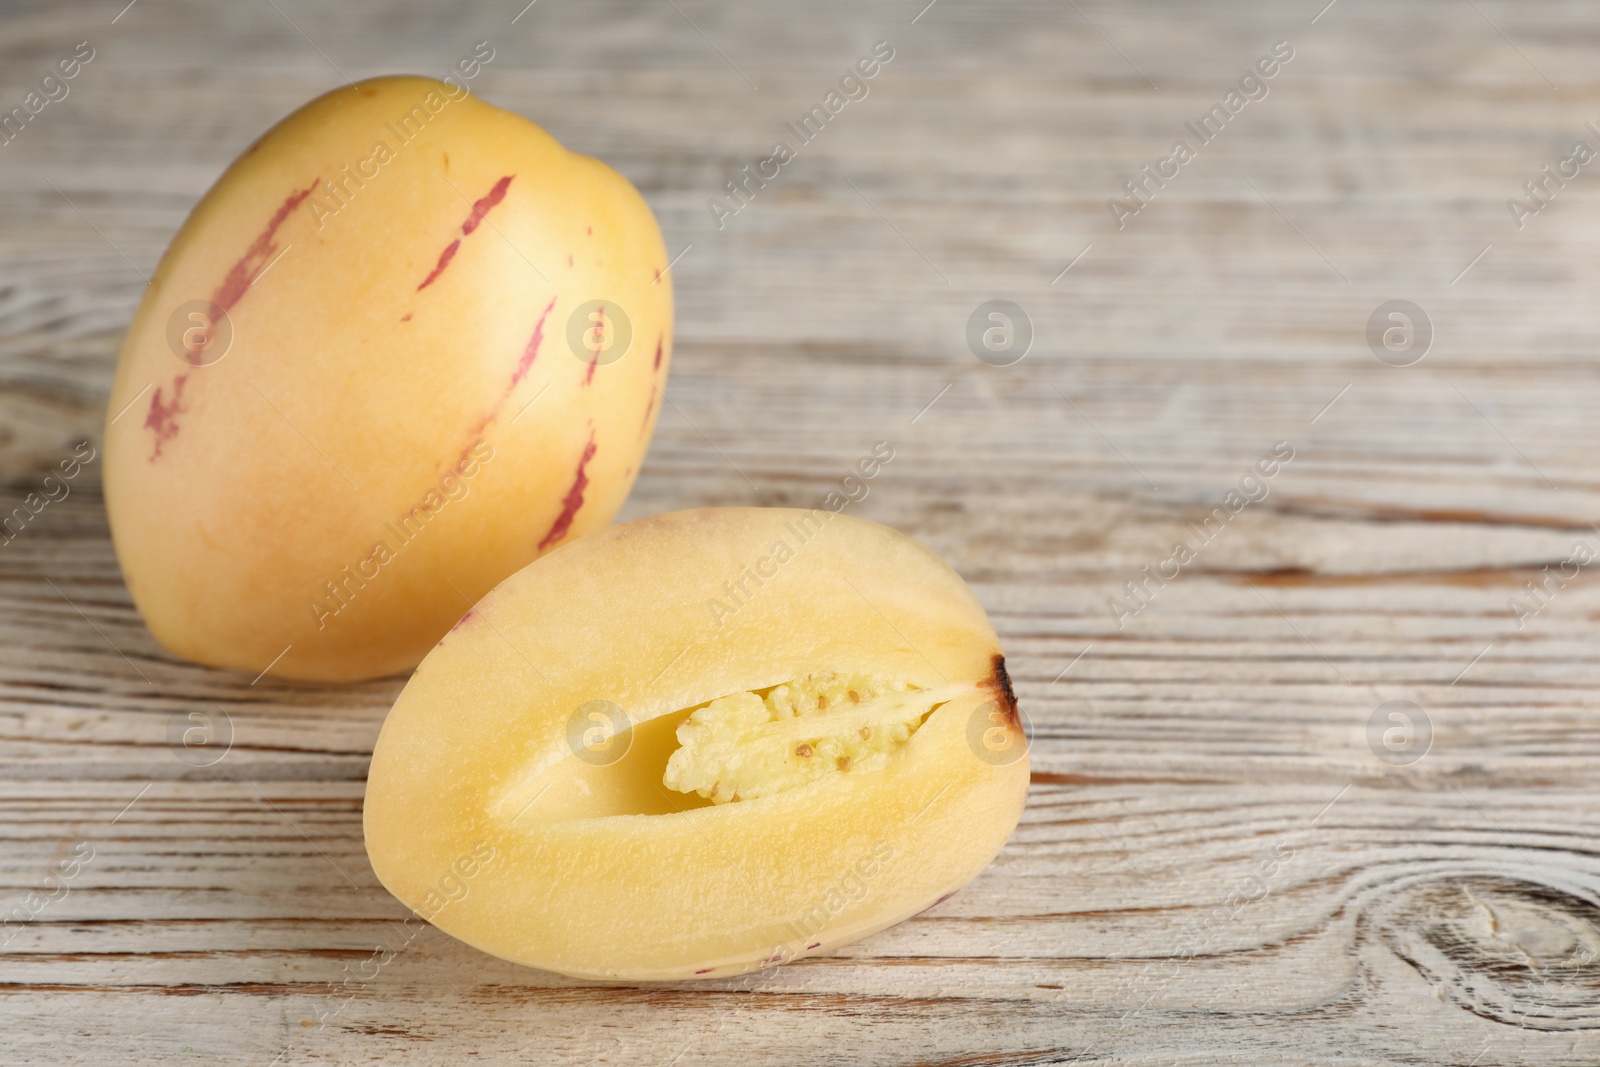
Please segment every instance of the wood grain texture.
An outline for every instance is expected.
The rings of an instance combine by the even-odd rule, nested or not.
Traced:
[[[272,121],[344,79],[398,71],[441,73],[483,39],[496,50],[473,89],[623,170],[657,210],[677,264],[678,352],[656,445],[623,517],[703,504],[815,504],[878,439],[896,451],[855,512],[905,530],[941,552],[972,582],[999,628],[1035,738],[1033,794],[1013,841],[974,885],[925,914],[843,951],[735,981],[604,987],[502,964],[430,930],[411,937],[363,857],[359,810],[370,747],[402,678],[340,688],[257,680],[175,661],[144,630],[119,579],[92,464],[0,550],[0,905],[0,1060],[8,1064],[210,1063],[1029,1064],[1593,1064],[1600,1061],[1600,590],[1588,565],[1558,584],[1547,576],[1583,544],[1600,555],[1600,316],[1600,197],[1587,167],[1519,230],[1505,203],[1598,125],[1593,11],[1583,3],[1212,2],[671,3],[348,4],[40,3],[0,12],[0,110],[9,109],[82,39],[96,57],[0,154],[0,460],[7,513],[100,424],[121,332],[165,243],[218,172]],[[721,230],[705,205],[880,39],[896,56],[857,100]],[[1105,205],[1281,39],[1295,59],[1119,231]],[[1107,604],[1173,551],[1279,441],[1295,455],[1143,608],[1119,619]],[[1035,331],[1027,357],[1007,368],[979,362],[964,339],[969,314],[995,297],[1021,304]],[[1390,367],[1368,351],[1368,316],[1394,298],[1422,305],[1436,336],[1420,363]],[[1377,747],[1387,701],[1410,701],[1432,730],[1427,747]],[[197,723],[232,736],[222,759],[171,742]],[[376,946],[395,955],[367,981]]]

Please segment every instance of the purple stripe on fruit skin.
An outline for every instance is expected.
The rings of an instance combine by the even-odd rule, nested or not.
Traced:
[[[418,292],[428,287],[447,267],[460,247],[461,242],[459,238],[451,241],[442,252],[434,268],[429,274],[417,287]]]
[[[461,236],[452,240],[441,253],[433,269],[417,287],[418,293],[426,288],[442,274],[460,249],[462,238],[469,236],[477,229],[491,210],[502,202],[515,175],[507,175],[500,178],[487,194],[474,202],[468,216],[461,226]]]
[[[249,290],[259,270],[278,249],[275,239],[276,233],[289,216],[318,186],[320,179],[314,179],[307,188],[291,192],[271,217],[267,225],[229,270],[212,294],[211,302],[224,313],[230,311]],[[162,445],[180,431],[175,417],[186,410],[183,403],[183,391],[190,372],[186,370],[173,378],[170,403],[163,399],[163,388],[157,386],[152,395],[144,426],[154,432],[155,437],[149,461],[153,462],[161,455]]]
[[[597,448],[593,428],[578,464],[573,483],[564,499],[562,510],[549,531],[537,546],[540,552],[565,536],[584,501],[584,490],[590,481],[585,469],[596,453]]]

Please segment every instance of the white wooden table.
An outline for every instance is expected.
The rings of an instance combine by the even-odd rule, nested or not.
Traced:
[[[668,408],[625,518],[693,505],[816,503],[878,439],[896,453],[855,511],[931,544],[968,577],[996,619],[1034,735],[1032,799],[1012,842],[974,885],[928,913],[839,953],[738,980],[604,988],[508,965],[428,930],[370,980],[348,980],[405,915],[365,863],[359,813],[370,746],[403,678],[337,688],[252,679],[179,662],[155,645],[130,605],[109,542],[93,461],[0,548],[0,904],[0,1063],[1032,1064],[1593,1064],[1600,1061],[1600,582],[1573,555],[1600,554],[1599,163],[1584,167],[1518,221],[1507,201],[1600,134],[1593,5],[1489,0],[1286,2],[899,0],[893,3],[587,3],[350,3],[8,3],[0,14],[0,111],[9,111],[83,40],[95,55],[0,151],[0,466],[8,514],[100,424],[119,338],[164,243],[225,163],[276,118],[347,77],[446,70],[484,40],[495,52],[472,88],[624,171],[655,206],[676,261],[680,329]],[[881,40],[895,57],[720,230],[707,204]],[[1034,336],[1020,362],[976,359],[965,334],[975,308],[1000,298],[1023,308]],[[1432,326],[1395,351],[1368,345],[1368,317],[1393,300],[1413,301]],[[1226,93],[1280,40],[1294,49],[1258,98],[1226,113]],[[1107,204],[1147,164],[1172,174],[1118,230]],[[1244,505],[1228,513],[1228,492],[1281,441],[1294,452]],[[209,717],[231,748],[183,748],[191,713]],[[1185,129],[1216,105],[1229,121],[1204,145]],[[1164,585],[1141,577],[1164,567],[1179,539],[1196,549]],[[1195,158],[1163,165],[1180,137]]]

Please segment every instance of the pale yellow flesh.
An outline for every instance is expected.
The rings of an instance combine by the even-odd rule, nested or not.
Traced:
[[[305,105],[245,151],[203,199],[164,255],[127,336],[108,408],[105,492],[117,552],[134,600],[157,639],[180,656],[243,671],[331,681],[377,676],[411,668],[475,599],[549,547],[606,525],[627,495],[651,436],[671,355],[672,299],[666,252],[650,209],[624,178],[594,159],[569,152],[531,122],[426,78],[382,78],[337,91]],[[234,338],[226,356],[193,369],[168,344],[169,319],[185,301],[213,299],[239,264],[250,281],[228,312]],[[624,309],[633,329],[627,355],[592,367],[568,345],[568,321],[579,306],[597,299]],[[164,438],[149,425],[153,404],[170,404],[182,375],[182,410],[157,424],[177,427]],[[504,197],[464,234],[475,205],[509,175]],[[419,134],[402,144],[396,123],[425,102]],[[467,452],[479,458],[471,474],[439,488]],[[444,270],[420,290],[453,239],[460,242]],[[558,525],[575,491],[582,499],[563,534]],[[430,511],[400,532],[393,528],[419,504]],[[513,383],[542,317],[542,341]],[[369,162],[379,142],[393,151],[387,163]],[[317,180],[340,183],[343,206]],[[393,558],[370,563],[380,541]],[[275,230],[272,217],[293,202]]]
[[[731,975],[855,940],[924,909],[976,876],[1001,848],[1020,815],[1028,784],[1028,759],[996,678],[997,639],[981,608],[958,576],[916,543],[882,526],[840,516],[775,509],[715,509],[663,515],[598,532],[538,561],[498,586],[425,660],[387,718],[370,767],[365,813],[366,846],[376,874],[398,898],[453,936],[506,959],[579,977],[636,980]],[[688,711],[727,695],[770,687],[818,670],[892,677],[946,697],[882,768],[837,774],[768,795],[721,804],[665,788],[661,779]],[[579,761],[566,739],[573,711],[598,699],[621,706],[635,725],[626,757],[605,767]],[[772,555],[781,540],[791,549],[728,615],[707,602],[727,599],[725,584]],[[973,741],[975,723],[1015,734],[1018,757],[1007,763],[982,758]],[[493,857],[463,876],[461,860],[476,851]]]

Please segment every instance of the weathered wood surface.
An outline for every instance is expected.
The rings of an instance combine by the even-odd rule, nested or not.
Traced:
[[[845,951],[736,981],[606,988],[512,967],[427,931],[370,980],[345,983],[379,943],[399,948],[401,907],[376,884],[361,849],[360,806],[367,755],[400,680],[333,688],[251,679],[174,661],[144,632],[119,579],[91,466],[0,552],[0,896],[34,914],[0,933],[0,1062],[320,1063],[959,1064],[1178,1063],[1593,1064],[1600,1061],[1599,590],[1587,565],[1520,621],[1507,603],[1582,543],[1600,552],[1598,199],[1587,167],[1519,230],[1505,203],[1598,124],[1593,13],[1587,4],[1267,2],[768,4],[428,4],[196,3],[9,3],[0,17],[0,106],[9,109],[82,39],[97,55],[0,155],[0,465],[9,510],[100,421],[119,337],[157,256],[194,201],[232,156],[279,116],[348,76],[443,71],[481,39],[496,49],[474,90],[620,167],[653,203],[678,261],[679,338],[668,412],[626,517],[700,504],[813,503],[879,438],[897,452],[857,509],[932,544],[971,579],[1002,632],[1035,734],[1033,795],[1020,829],[991,869],[946,904]],[[880,39],[894,44],[894,61],[750,205],[717,229],[705,204]],[[1281,39],[1294,60],[1119,232],[1105,205]],[[1107,605],[1282,440],[1295,454],[1250,505],[1121,628]],[[1009,368],[979,363],[963,339],[968,314],[992,297],[1018,302],[1036,329],[1031,352]],[[1367,350],[1367,316],[1392,298],[1421,304],[1438,335],[1421,363],[1390,367]],[[1378,758],[1368,720],[1393,699],[1423,708],[1432,743]],[[168,740],[193,711],[232,721],[232,749],[210,766]]]

